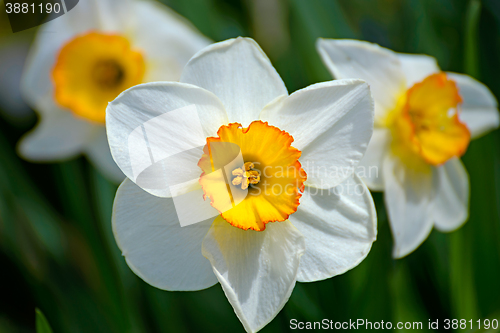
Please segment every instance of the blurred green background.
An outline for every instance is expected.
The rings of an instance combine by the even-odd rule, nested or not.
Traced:
[[[111,231],[111,208],[116,186],[108,182],[83,157],[58,164],[29,164],[16,155],[15,146],[20,137],[36,124],[36,116],[11,92],[9,101],[2,97],[13,86],[36,28],[12,35],[5,14],[4,4],[0,1],[0,326],[0,332],[35,332],[35,307],[42,311],[55,332],[244,332],[219,285],[197,292],[165,292],[147,285],[128,269],[114,241]],[[381,193],[374,193],[379,219],[379,235],[369,256],[356,268],[340,276],[316,283],[298,284],[284,310],[261,332],[289,332],[289,320],[318,321],[327,318],[337,321],[362,318],[372,321],[422,321],[426,330],[428,320],[452,318],[471,320],[500,318],[500,130],[471,143],[463,159],[470,175],[471,187],[470,218],[463,228],[449,234],[433,231],[428,240],[413,253],[400,261],[391,258],[392,240]],[[201,32],[216,41],[238,36],[251,36],[263,47],[291,92],[317,82],[332,79],[314,49],[317,37],[354,38],[375,42],[399,52],[425,53],[436,57],[443,70],[467,73],[485,83],[500,99],[500,0],[494,0],[246,0],[164,0],[163,2],[193,22]],[[39,314],[39,330],[44,322]]]

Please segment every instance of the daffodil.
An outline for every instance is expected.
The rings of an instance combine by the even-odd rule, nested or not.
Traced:
[[[69,12],[43,25],[38,32],[27,62],[22,84],[24,96],[41,117],[38,125],[20,141],[19,152],[25,158],[32,161],[55,161],[67,159],[83,153],[109,178],[116,181],[122,181],[124,176],[111,158],[107,143],[104,123],[106,106],[124,90],[139,83],[163,80],[178,80],[183,67],[194,54],[209,43],[190,23],[158,2],[126,0],[82,0]]]
[[[161,289],[190,291],[204,289],[219,282],[246,331],[255,332],[271,321],[286,303],[297,281],[308,282],[326,279],[345,272],[359,264],[367,255],[376,236],[376,217],[373,201],[363,182],[353,172],[368,145],[373,125],[373,104],[367,83],[360,80],[340,80],[315,84],[289,95],[283,82],[262,50],[251,38],[237,38],[214,44],[198,52],[184,68],[180,81],[137,85],[124,92],[107,107],[106,125],[111,152],[118,165],[128,178],[118,187],[113,210],[113,227],[116,240],[130,268],[146,282]],[[187,217],[194,219],[208,206],[215,213],[199,223],[181,226],[178,198],[187,195]]]
[[[468,173],[459,159],[467,150],[470,140],[498,127],[499,117],[496,99],[485,85],[466,75],[443,72],[439,68],[435,59],[425,55],[400,54],[374,44],[351,40],[318,39],[317,47],[326,66],[337,79],[360,78],[369,83],[375,102],[374,133],[366,154],[359,165],[374,172],[364,172],[364,180],[370,189],[384,192],[385,202],[395,243],[393,253],[396,258],[405,256],[415,250],[428,236],[434,226],[442,232],[454,231],[468,219],[469,187]]]

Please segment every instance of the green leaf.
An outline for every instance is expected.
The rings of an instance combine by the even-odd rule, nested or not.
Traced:
[[[481,10],[481,4],[479,0],[471,0],[468,6],[466,16],[465,41],[465,72],[473,77],[477,77],[479,73],[478,50],[478,34],[479,22]]]
[[[0,150],[2,153],[2,163],[0,163],[0,196],[3,202],[2,205],[2,223],[0,223],[0,231],[4,240],[0,245],[21,258],[20,249],[17,245],[16,236],[21,225],[27,229],[32,231],[33,240],[51,254],[53,258],[62,263],[64,260],[64,248],[65,246],[60,227],[61,222],[57,214],[44,197],[36,188],[21,162],[15,154],[16,153],[2,133],[0,136]],[[40,254],[45,256],[45,252]]]
[[[53,332],[48,322],[48,321],[40,309],[36,308],[36,332],[39,333],[53,333]]]
[[[297,0],[290,1],[291,23],[291,33],[292,46],[301,57],[303,65],[306,66],[309,77],[307,84],[311,84],[320,81],[325,81],[333,79],[322,62],[316,49],[315,44],[318,38],[353,38],[356,36],[346,20],[346,16],[341,7],[338,1],[322,0],[313,0],[309,1]],[[283,69],[282,72],[287,73]]]

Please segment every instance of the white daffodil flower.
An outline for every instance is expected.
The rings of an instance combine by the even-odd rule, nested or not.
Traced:
[[[399,54],[371,43],[352,40],[318,39],[317,48],[325,64],[336,79],[360,78],[369,83],[375,102],[375,117],[374,132],[366,154],[360,164],[369,169],[375,167],[380,171],[367,174],[363,178],[370,189],[384,192],[389,219],[395,243],[393,253],[396,258],[404,257],[416,249],[428,237],[434,225],[438,230],[445,232],[454,231],[468,219],[469,189],[468,175],[460,159],[467,149],[470,140],[498,127],[499,117],[496,99],[485,85],[466,75],[441,72],[434,58],[424,55]]]
[[[352,172],[363,155],[372,134],[374,105],[367,84],[360,80],[340,80],[315,84],[289,95],[283,82],[265,54],[251,38],[237,38],[214,44],[198,52],[184,68],[180,81],[137,85],[124,92],[108,106],[106,122],[109,143],[113,157],[127,177],[118,190],[113,208],[113,228],[117,242],[131,269],[150,285],[167,290],[201,290],[220,283],[236,314],[248,332],[258,331],[274,318],[289,298],[296,281],[308,282],[326,279],[355,267],[366,257],[376,236],[376,215],[372,198],[362,181]],[[175,162],[161,164],[156,170],[164,170],[171,182],[189,179],[177,193],[188,193],[191,218],[203,209],[202,203],[207,201],[216,214],[199,223],[181,227],[177,199],[172,188],[165,190],[160,186],[164,179],[152,177],[146,170],[155,168],[154,162],[165,157],[174,158]],[[232,164],[231,145],[238,147],[240,162]],[[223,208],[229,188],[232,195],[228,210]],[[219,169],[225,169],[227,179],[215,179]],[[244,199],[234,203],[242,193],[246,193]],[[137,156],[145,158],[143,165],[140,159],[133,161]],[[161,126],[162,119],[169,119]]]
[[[150,1],[118,0],[82,0],[71,10],[62,16],[41,26],[29,55],[22,81],[23,93],[29,104],[40,114],[39,124],[21,140],[18,148],[21,156],[28,160],[42,162],[63,160],[84,153],[98,169],[111,180],[121,182],[124,176],[111,158],[107,142],[104,123],[106,106],[124,90],[139,83],[163,80],[178,80],[183,67],[195,53],[211,42],[203,36],[186,20],[159,3]]]

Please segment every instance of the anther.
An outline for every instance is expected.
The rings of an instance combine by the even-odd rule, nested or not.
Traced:
[[[259,183],[260,179],[260,175],[258,171],[254,170],[254,163],[250,162],[246,162],[241,168],[237,168],[232,171],[232,175],[235,176],[232,181],[232,184],[236,186],[241,185],[241,190],[246,190],[250,184],[254,185]]]

